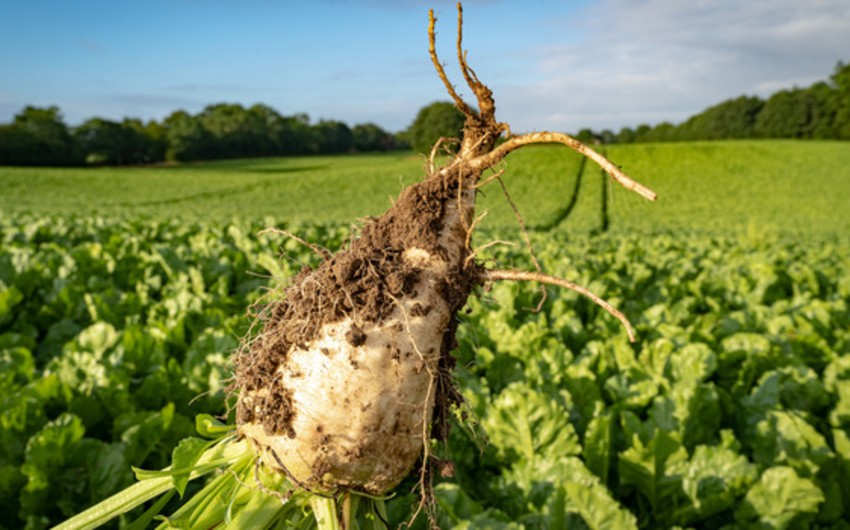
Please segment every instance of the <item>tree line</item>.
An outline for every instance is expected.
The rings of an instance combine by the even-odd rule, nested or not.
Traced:
[[[765,100],[755,96],[740,96],[713,106],[677,125],[665,122],[652,126],[645,124],[633,128],[625,127],[616,133],[609,130],[598,132],[587,129],[579,130],[578,138],[587,142],[619,143],[764,138],[825,139],[850,139],[850,66],[839,62],[830,78],[807,87],[787,89],[775,93]]]
[[[312,124],[307,114],[283,115],[262,103],[246,108],[238,104],[214,104],[194,115],[182,110],[177,110],[160,122],[126,118],[120,122],[94,117],[75,127],[67,127],[57,106],[42,108],[27,106],[10,123],[0,125],[0,165],[43,165],[50,166],[147,164],[170,161],[181,162],[230,158],[384,151],[409,148],[426,153],[439,137],[458,137],[462,131],[464,118],[449,102],[436,102],[421,108],[409,129],[393,134],[372,123],[349,126],[339,121],[325,119]],[[754,96],[741,96],[715,105],[677,125],[667,122],[651,126],[624,127],[619,132],[584,129],[578,132],[577,137],[586,142],[619,143],[754,138],[850,139],[850,65],[838,63],[831,77],[808,87],[783,90],[764,100]]]
[[[327,120],[311,123],[307,114],[282,115],[270,107],[259,104],[246,108],[238,104],[214,104],[194,115],[182,110],[175,111],[160,122],[126,118],[120,122],[94,117],[75,127],[67,127],[58,107],[39,108],[28,106],[15,116],[12,123],[0,125],[0,165],[47,165],[52,166],[149,164],[168,161],[183,162],[229,158],[384,151],[407,147],[403,136],[390,133],[371,122],[350,127],[341,121]]]

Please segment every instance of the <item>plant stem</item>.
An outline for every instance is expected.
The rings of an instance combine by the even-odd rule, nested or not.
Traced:
[[[317,525],[317,530],[342,530],[349,525],[342,526],[337,511],[337,504],[335,498],[313,495],[310,499],[310,503]]]
[[[174,488],[173,477],[167,474],[159,475],[155,472],[147,472],[148,477],[119,492],[105,500],[56,526],[53,530],[88,530],[98,527],[111,519],[132,509]],[[235,461],[244,456],[252,448],[243,440],[242,442],[227,442],[214,447],[208,450],[199,458],[194,471],[190,475],[190,480],[196,478]]]

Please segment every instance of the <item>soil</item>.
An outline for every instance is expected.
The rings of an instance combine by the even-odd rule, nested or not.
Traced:
[[[274,379],[280,377],[277,370],[292,347],[309,344],[323,326],[350,317],[355,322],[345,339],[354,346],[365,343],[367,337],[361,329],[364,323],[380,323],[391,313],[400,297],[412,296],[420,271],[403,260],[402,255],[407,248],[417,247],[436,255],[445,255],[446,251],[438,241],[449,201],[457,201],[457,181],[450,183],[436,175],[404,190],[393,207],[380,217],[371,219],[364,225],[360,236],[345,249],[325,261],[314,270],[303,269],[283,291],[283,296],[262,309],[263,330],[254,341],[245,345],[235,358],[235,393],[267,389],[266,393],[258,392],[253,395],[261,402],[248,406],[237,400],[237,424],[261,421],[267,434],[285,434],[295,437],[291,424],[294,417],[287,391]],[[448,434],[448,416],[452,405],[461,402],[450,373],[456,362],[450,353],[457,345],[455,338],[456,318],[446,331],[442,342],[434,417],[433,437],[444,440]],[[440,289],[454,315],[463,307],[473,287],[480,282],[480,267],[471,261],[466,267],[449,271]],[[415,312],[426,315],[431,307],[416,305]]]

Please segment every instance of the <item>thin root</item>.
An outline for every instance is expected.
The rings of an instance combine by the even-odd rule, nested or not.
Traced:
[[[435,143],[432,147],[429,158],[428,175],[432,174],[436,171],[435,164],[435,159],[437,155],[439,149],[444,143],[453,142],[459,142],[457,138],[439,137]]]
[[[282,235],[286,236],[311,249],[315,253],[322,257],[325,261],[332,257],[332,253],[328,250],[315,244],[310,243],[296,235],[283,229],[273,228],[268,228],[259,232],[259,235],[264,235],[270,233]]]
[[[435,29],[436,21],[436,17],[433,10],[429,10],[429,27],[428,31],[429,41],[429,53],[436,70],[447,91],[457,107],[467,117],[475,115],[472,110],[457,93],[448,78],[442,64],[439,60],[436,51],[436,33]]]
[[[526,226],[518,209],[511,197],[503,181],[498,174],[495,179],[499,183],[504,194],[515,215],[517,221],[520,226],[522,235],[528,249],[530,257],[535,268],[538,273],[542,273],[542,269],[536,257]],[[536,313],[540,312],[548,296],[545,287],[541,285],[541,298],[536,306],[532,311]]]
[[[475,189],[483,188],[494,180],[499,178],[504,175],[505,169],[503,168],[496,172],[492,175],[488,176],[486,179],[482,180],[475,184]]]
[[[482,220],[488,215],[488,211],[484,211],[479,215],[474,218],[466,233],[464,248],[469,249],[471,248],[471,241],[474,230],[477,224]]]
[[[512,281],[529,281],[554,285],[572,290],[590,299],[620,321],[626,329],[630,342],[634,343],[636,339],[635,331],[628,319],[618,310],[609,303],[596,295],[584,287],[578,285],[558,277],[553,276],[540,273],[510,270],[489,270],[482,273],[482,279],[486,281],[511,280]]]
[[[469,267],[470,262],[472,262],[479,252],[485,250],[485,249],[498,244],[502,244],[508,246],[513,246],[516,244],[512,242],[504,240],[494,240],[483,245],[477,248],[472,250],[465,260],[464,265],[465,269]]]
[[[484,168],[492,167],[500,161],[511,152],[523,146],[528,145],[546,143],[560,143],[591,159],[596,163],[621,185],[626,188],[637,193],[650,201],[656,200],[657,196],[655,192],[630,178],[621,171],[618,167],[603,156],[585,144],[567,134],[555,132],[535,132],[511,137],[491,151],[469,162],[473,167]]]

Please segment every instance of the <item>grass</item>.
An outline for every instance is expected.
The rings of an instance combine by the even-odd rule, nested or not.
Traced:
[[[6,191],[0,201],[0,210],[11,212],[100,214],[105,215],[136,215],[216,219],[273,216],[289,221],[326,223],[380,213],[388,195],[397,195],[404,183],[412,181],[418,173],[419,161],[408,154],[404,155],[254,159],[193,164],[170,167],[72,169],[34,168],[0,168],[0,184]]]
[[[582,164],[579,156],[560,146],[537,146],[518,151],[505,159],[503,180],[529,228],[585,232],[599,229],[606,221],[612,231],[692,231],[710,233],[778,233],[822,235],[850,233],[850,215],[844,214],[850,199],[850,148],[842,142],[729,141],[608,146],[607,155],[630,175],[657,190],[661,199],[652,204],[610,182],[592,163]],[[123,215],[214,220],[269,217],[293,223],[343,224],[384,211],[403,186],[422,177],[425,159],[410,153],[370,155],[275,158],[204,163],[170,167],[71,169],[31,168],[0,168],[0,212],[11,215],[26,212],[41,214]],[[515,216],[496,181],[483,190],[479,210],[489,212],[481,226],[496,229],[515,225]]]
[[[613,195],[613,226],[618,229],[693,231],[712,233],[783,233],[797,236],[843,234],[850,233],[850,142],[770,140],[759,141],[704,142],[613,146],[608,154],[629,173],[654,188],[661,198],[653,205],[617,189]]]

